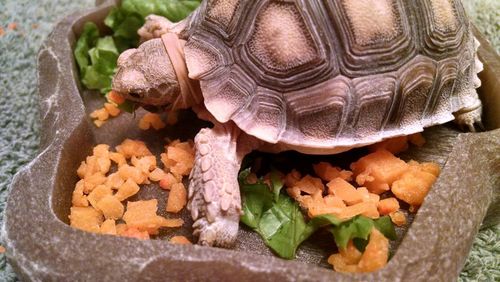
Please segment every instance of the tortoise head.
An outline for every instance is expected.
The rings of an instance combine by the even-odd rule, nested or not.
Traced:
[[[145,42],[136,49],[130,49],[122,53],[118,60],[118,70],[113,80],[112,87],[114,91],[118,92],[125,98],[143,105],[162,106],[168,105],[172,103],[180,93],[180,87],[173,67],[164,45],[161,39],[157,38]]]

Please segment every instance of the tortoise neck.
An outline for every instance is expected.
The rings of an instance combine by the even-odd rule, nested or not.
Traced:
[[[173,33],[165,33],[161,38],[164,45],[177,78],[180,88],[180,93],[174,100],[172,106],[172,110],[189,108],[202,102],[201,90],[198,81],[191,80],[188,76],[188,71],[185,58],[184,47],[186,41],[178,38],[177,34]]]

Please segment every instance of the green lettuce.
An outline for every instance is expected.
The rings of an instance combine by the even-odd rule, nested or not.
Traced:
[[[298,246],[320,228],[326,227],[331,232],[338,247],[345,248],[349,240],[354,240],[356,247],[362,251],[366,245],[371,231],[374,226],[389,239],[396,239],[395,231],[389,217],[385,216],[375,220],[362,216],[357,216],[344,222],[332,215],[321,215],[313,218],[307,222],[296,201],[281,192],[283,184],[276,173],[271,173],[271,188],[261,180],[254,184],[244,182],[251,170],[247,169],[240,172],[239,181],[243,199],[242,204],[243,214],[240,220],[259,234],[267,245],[279,256],[286,259],[294,259]]]

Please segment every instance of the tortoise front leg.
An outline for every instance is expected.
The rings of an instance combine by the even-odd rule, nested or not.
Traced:
[[[147,41],[151,39],[158,38],[167,33],[173,33],[179,36],[179,37],[183,37],[183,34],[189,26],[190,22],[194,18],[197,11],[195,11],[186,18],[180,22],[174,23],[164,17],[152,14],[146,17],[144,25],[137,31],[140,37],[140,41],[143,42]]]
[[[221,125],[217,123],[213,129],[204,128],[200,131],[195,138],[196,155],[193,169],[190,176],[188,208],[191,212],[194,222],[193,226],[194,230],[193,234],[199,238],[198,243],[202,245],[226,247],[231,247],[236,240],[241,212],[241,200],[238,179],[238,174],[243,157],[255,147],[250,138],[239,130],[233,123]]]
[[[145,23],[138,31],[138,33],[141,38],[141,42],[147,41],[154,38],[160,38],[164,34],[168,33],[173,28],[174,24],[164,17],[155,15],[150,15],[145,18]]]

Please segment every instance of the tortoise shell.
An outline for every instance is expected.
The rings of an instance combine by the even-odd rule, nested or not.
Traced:
[[[219,122],[234,121],[242,130],[267,142],[314,148],[357,147],[391,137],[419,132],[425,127],[448,122],[454,118],[452,113],[466,106],[475,84],[475,47],[470,24],[459,0],[373,0],[281,1],[209,0],[204,2],[191,18],[186,37],[185,55],[190,77],[200,81],[206,107]]]

